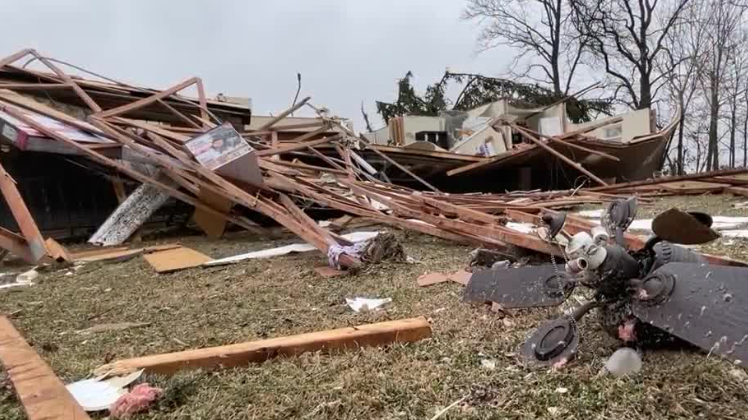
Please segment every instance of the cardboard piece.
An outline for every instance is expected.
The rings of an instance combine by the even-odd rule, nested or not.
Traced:
[[[417,284],[421,287],[425,287],[445,282],[449,280],[447,276],[442,273],[428,273],[418,277]]]
[[[231,125],[223,124],[185,143],[185,146],[201,165],[220,175],[255,185],[262,185],[262,177],[256,152]]]
[[[193,217],[196,224],[211,238],[220,238],[224,233],[227,223],[226,218],[220,218],[200,208],[196,208]],[[200,201],[209,205],[214,209],[228,215],[233,205],[232,201],[208,189],[201,188],[198,195]]]
[[[147,262],[159,273],[166,273],[200,266],[205,263],[212,260],[212,258],[192,249],[184,247],[155,252],[144,256]]]

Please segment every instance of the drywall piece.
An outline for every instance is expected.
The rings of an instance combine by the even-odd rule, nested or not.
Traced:
[[[84,410],[90,412],[106,410],[119,399],[119,397],[127,393],[126,387],[135,381],[141,376],[143,371],[141,370],[123,377],[114,377],[103,380],[100,378],[92,378],[79,381],[66,385],[67,389]]]
[[[29,345],[6,317],[0,317],[0,360],[6,371],[20,402],[23,406],[29,420],[91,420],[50,368]]]
[[[442,273],[430,273],[419,276],[417,279],[417,283],[420,287],[424,287],[445,282],[449,280],[448,276],[447,276]]]
[[[220,238],[224,233],[227,223],[226,219],[219,217],[200,208],[196,208],[193,217],[196,224],[211,238]],[[228,214],[233,205],[232,201],[208,189],[200,188],[198,196],[199,200],[214,209],[219,211],[224,214]]]
[[[262,250],[211,261],[203,265],[208,266],[213,266],[231,264],[250,259],[267,258],[284,255],[295,252],[306,252],[316,250],[314,246],[307,244],[292,244],[286,246]],[[361,242],[377,236],[379,232],[360,231],[347,234],[341,236],[347,240],[354,243]]]
[[[200,266],[213,259],[206,255],[192,249],[183,247],[173,249],[160,251],[151,253],[144,256],[147,262],[159,273],[166,273]]]
[[[166,203],[170,196],[167,192],[150,184],[142,184],[120,205],[113,212],[88,241],[90,243],[105,246],[110,246],[122,244],[162,206]],[[174,182],[159,172],[154,178],[167,185],[176,186]]]
[[[182,370],[193,369],[212,369],[236,367],[267,360],[279,356],[295,356],[306,352],[321,351],[326,352],[370,346],[379,346],[394,343],[414,342],[431,336],[430,324],[425,318],[421,317],[344,328],[230,345],[149,356],[118,361],[101,367],[96,370],[96,375],[111,374],[121,376],[144,368],[146,374],[159,374],[170,375]]]

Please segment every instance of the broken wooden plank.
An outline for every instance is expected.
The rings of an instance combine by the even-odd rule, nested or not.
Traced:
[[[429,273],[421,275],[417,279],[417,283],[419,287],[425,287],[445,282],[449,280],[449,279],[446,275],[442,273],[435,272],[433,273]]]
[[[2,316],[0,320],[0,361],[5,369],[21,404],[22,404],[29,420],[90,420],[90,418],[67,390],[63,383],[25,340],[6,317]]]
[[[150,253],[144,256],[145,260],[159,273],[166,273],[199,266],[213,259],[206,255],[192,249],[181,246],[177,248]]]
[[[748,188],[738,187],[730,187],[725,189],[725,192],[734,195],[739,196],[748,197]]]
[[[509,124],[513,129],[521,133],[526,138],[555,156],[572,167],[578,170],[602,186],[607,186],[608,184],[601,179],[590,172],[579,163],[573,161],[533,136],[531,133],[515,124]]]
[[[348,273],[348,272],[335,269],[331,267],[327,266],[320,266],[322,267],[317,267],[313,270],[322,277],[327,279],[336,277],[344,275]]]
[[[48,252],[49,257],[58,262],[72,262],[73,260],[67,249],[60,244],[52,238],[48,238],[45,242]]]
[[[431,336],[431,329],[428,321],[424,317],[371,324],[256,341],[223,346],[148,356],[118,361],[98,368],[96,374],[108,374],[119,375],[144,369],[146,374],[157,374],[170,375],[183,370],[194,369],[214,369],[236,367],[264,361],[277,356],[294,356],[307,352],[320,351],[327,352],[371,346],[379,346],[394,343],[414,342]]]
[[[4,197],[19,228],[28,245],[34,261],[29,261],[33,263],[38,261],[47,255],[47,251],[44,239],[17,188],[16,183],[13,179],[0,164],[0,191]]]
[[[168,244],[162,245],[141,248],[129,249],[120,250],[122,249],[114,248],[111,252],[86,255],[82,257],[78,257],[74,254],[75,261],[88,262],[120,261],[126,260],[138,255],[145,253],[162,251],[182,247],[178,244]]]
[[[32,254],[31,250],[26,240],[19,235],[4,228],[0,227],[0,248],[9,252],[25,261],[33,264],[37,261]]]

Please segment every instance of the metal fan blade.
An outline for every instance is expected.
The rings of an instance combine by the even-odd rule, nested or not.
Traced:
[[[689,245],[701,244],[710,242],[722,236],[714,230],[710,228],[711,222],[711,217],[703,213],[689,213],[673,208],[662,213],[655,217],[652,223],[652,229],[656,236],[670,242],[675,243]]]
[[[671,263],[663,266],[643,280],[632,306],[633,312],[639,319],[693,344],[707,351],[733,360],[748,363],[748,282],[746,278],[748,270],[744,268],[682,263]]]
[[[557,364],[561,365],[573,359],[576,355],[579,343],[579,336],[576,322],[573,317],[565,315],[554,320],[545,322],[529,337],[521,347],[520,352],[525,360],[531,363],[548,366]]]
[[[574,284],[570,277],[564,272],[557,272],[553,265],[543,265],[517,268],[506,268],[485,270],[474,273],[465,290],[463,301],[496,302],[507,308],[523,308],[557,306],[564,302],[569,293],[573,290]],[[563,286],[563,293],[559,287]]]

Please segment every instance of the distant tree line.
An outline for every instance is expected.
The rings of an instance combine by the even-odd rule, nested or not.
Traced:
[[[462,18],[479,22],[481,29],[478,40],[479,48],[486,50],[500,46],[512,48],[516,53],[506,79],[484,77],[479,75],[446,73],[440,81],[428,87],[424,95],[418,95],[411,84],[411,73],[398,81],[398,99],[393,103],[377,102],[377,109],[384,119],[405,113],[435,115],[446,109],[465,110],[504,96],[539,105],[549,104],[594,81],[602,82],[603,89],[598,91],[596,99],[576,99],[569,102],[569,118],[576,122],[592,120],[600,113],[622,112],[626,109],[655,109],[661,124],[671,120],[679,109],[683,115],[666,155],[666,171],[672,174],[748,166],[748,27],[746,20],[747,0],[468,0]],[[460,84],[463,89],[455,100],[444,97],[448,83]]]

